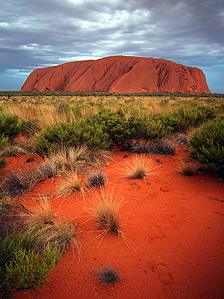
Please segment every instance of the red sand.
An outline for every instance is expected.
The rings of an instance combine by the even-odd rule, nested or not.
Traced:
[[[78,238],[81,244],[81,260],[78,264],[78,255],[74,249],[69,250],[62,258],[54,270],[49,274],[46,282],[43,287],[34,291],[21,291],[15,294],[14,298],[55,299],[68,299],[75,298],[82,299],[107,298],[125,299],[224,299],[224,244],[223,240],[224,222],[224,203],[214,200],[214,197],[223,201],[224,189],[224,184],[211,177],[203,175],[188,177],[178,174],[178,156],[186,156],[185,152],[179,148],[177,156],[152,156],[154,168],[154,173],[147,177],[144,181],[119,179],[122,167],[134,155],[127,152],[128,158],[124,157],[124,152],[113,153],[113,159],[105,169],[108,179],[107,188],[115,190],[127,203],[120,211],[121,223],[121,228],[128,241],[136,245],[136,252],[132,246],[128,247],[126,241],[120,237],[106,235],[101,242],[96,238],[99,234],[95,221],[84,222],[88,219],[81,206],[84,200],[80,195],[75,195],[68,199],[62,200],[55,197],[55,187],[62,178],[50,179],[37,185],[32,191],[23,196],[22,202],[33,209],[38,200],[36,199],[39,194],[52,194],[54,198],[50,201],[54,210],[59,217],[68,221],[80,221]],[[101,285],[96,280],[96,271],[103,266],[111,266],[116,267],[121,276],[121,281],[113,286]],[[155,160],[160,159],[160,164]]]
[[[207,84],[206,79],[203,73],[199,68],[193,67],[189,67],[163,59],[126,56],[114,56],[96,60],[92,60],[66,63],[61,65],[36,69],[30,74],[22,87],[22,91],[60,91],[77,92],[84,91],[88,92],[95,91],[100,91],[116,93],[160,92],[198,93],[210,93]]]

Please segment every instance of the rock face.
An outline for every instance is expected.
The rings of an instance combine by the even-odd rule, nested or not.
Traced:
[[[22,87],[21,91],[56,91],[79,92],[83,91],[87,92],[96,91],[101,91],[115,93],[130,93],[153,92],[167,92],[190,93],[210,93],[205,76],[201,70],[195,67],[189,67],[163,59],[125,56],[115,56],[101,59],[67,63],[60,65],[49,67],[36,69],[30,74]]]

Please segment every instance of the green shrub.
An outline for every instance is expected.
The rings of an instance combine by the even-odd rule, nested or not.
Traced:
[[[7,137],[14,137],[21,132],[22,123],[16,115],[7,114],[0,112],[0,130],[1,134],[3,134]]]
[[[96,115],[92,117],[89,121],[92,125],[96,125],[97,126],[101,125],[105,133],[109,136],[111,144],[114,145],[121,147],[125,147],[129,140],[131,135],[131,133],[129,129],[129,123],[124,114],[120,111],[116,112],[112,112],[111,110],[103,110]]]
[[[172,133],[178,132],[180,129],[180,121],[175,114],[176,113],[165,113],[167,114],[160,115],[156,115],[152,117],[154,119],[158,121],[165,127],[167,132]]]
[[[172,133],[175,133],[179,131],[185,131],[191,127],[196,127],[200,125],[204,122],[215,117],[216,115],[214,108],[213,108],[206,106],[197,106],[193,107],[189,106],[190,107],[182,107],[177,110],[173,112],[155,116],[155,119],[159,119],[161,122],[166,128],[166,129]]]
[[[80,120],[79,122],[66,124],[64,123],[52,126],[48,128],[37,136],[37,151],[42,153],[49,154],[65,146],[73,146],[86,145],[91,148],[95,148],[106,149],[110,146],[109,137],[106,132],[104,132],[101,125],[93,124],[86,120]]]
[[[120,111],[116,112],[112,112],[111,110],[103,110],[98,114],[94,116],[90,119],[90,123],[99,125],[100,124],[108,135],[110,139],[110,143],[123,149],[128,149],[132,142],[143,139],[148,141],[149,140],[156,140],[168,135],[170,131],[166,129],[166,128],[159,119],[155,119],[151,117],[140,117],[134,116],[128,117],[130,118],[125,117],[124,113]]]
[[[43,281],[48,271],[54,267],[58,260],[60,256],[60,252],[58,249],[54,249],[49,246],[45,247],[42,253],[39,253],[34,250],[28,250],[24,248],[23,243],[20,238],[14,237],[9,237],[4,239],[1,243],[0,256],[1,256],[0,263],[0,274],[1,278],[0,285],[0,289],[28,289],[36,287],[40,285]]]
[[[174,111],[174,116],[176,117],[179,122],[179,128],[181,131],[185,131],[191,127],[196,127],[209,120],[215,117],[215,112],[213,108],[206,106],[199,106],[197,107],[193,107],[190,109],[178,109],[175,113]]]
[[[191,140],[191,152],[192,156],[198,160],[208,170],[216,173],[224,177],[224,119],[222,118],[218,119],[211,120],[206,123],[200,127],[194,135]]]
[[[58,261],[63,251],[60,245],[67,246],[67,241],[60,236],[62,230],[57,226],[51,225],[52,229],[48,232],[43,230],[44,227],[25,227],[25,231],[18,233],[14,233],[0,239],[0,290],[25,289],[35,288],[43,282],[48,271],[52,269]],[[62,239],[57,240],[58,236]],[[51,239],[48,237],[52,235]],[[43,245],[41,242],[43,239]]]
[[[146,121],[145,128],[146,126],[146,130],[145,135],[143,139],[146,141],[151,141],[160,140],[164,137],[166,137],[172,133],[172,131],[171,127],[162,122],[161,120],[157,119],[150,119],[150,118]]]

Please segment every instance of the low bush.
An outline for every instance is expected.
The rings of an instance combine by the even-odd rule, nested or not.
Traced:
[[[224,176],[224,118],[210,120],[199,128],[196,132],[191,139],[191,152],[192,156],[200,162],[204,167],[206,169],[219,175]]]
[[[182,175],[187,176],[192,176],[196,175],[199,171],[200,168],[199,165],[194,164],[196,163],[185,161],[184,159],[180,159],[180,170],[179,170]]]
[[[117,146],[123,149],[129,149],[132,143],[138,140],[153,140],[160,139],[165,136],[170,135],[171,131],[165,127],[159,119],[151,117],[143,117],[131,116],[127,118],[122,111],[114,112],[110,111],[112,110],[103,110],[98,114],[92,117],[90,120],[91,123],[101,125],[103,129],[109,136],[111,145]]]
[[[122,149],[130,149],[131,145],[141,140],[148,141],[157,141],[161,139],[177,132],[185,131],[191,127],[197,127],[206,120],[210,119],[215,117],[215,113],[213,108],[205,106],[197,107],[183,107],[173,112],[162,114],[152,115],[139,117],[134,115],[128,117],[121,111],[114,112],[106,109],[102,110],[97,114],[87,119],[82,119],[76,122],[68,123],[63,123],[52,126],[40,133],[37,139],[37,151],[46,154],[48,154],[56,151],[62,147],[73,146],[86,145],[91,148],[107,149],[111,146],[117,146]]]
[[[43,131],[37,138],[37,151],[45,154],[49,154],[58,150],[63,147],[85,145],[91,148],[95,148],[106,149],[110,146],[109,137],[106,132],[104,132],[101,125],[92,124],[87,120],[81,120],[75,123],[64,123],[52,126]]]
[[[26,249],[26,238],[22,235],[14,236],[12,235],[2,240],[0,246],[0,274],[1,278],[0,285],[0,289],[27,289],[34,288],[40,285],[43,281],[48,271],[54,267],[58,260],[61,254],[57,248],[53,248],[49,246],[45,247],[42,253],[38,252],[34,249]]]
[[[8,138],[14,137],[21,132],[22,125],[22,121],[15,115],[7,114],[0,112],[0,131],[2,135],[3,133],[5,137],[10,137]]]
[[[12,204],[11,202],[1,202],[0,209],[0,228],[1,232],[0,237],[0,294],[3,294],[7,291],[18,289],[29,289],[37,287],[43,282],[46,276],[47,272],[53,268],[63,253],[73,244],[78,250],[77,232],[76,225],[58,222],[52,211],[48,202],[43,201],[34,213],[29,212],[26,208],[21,205]],[[8,225],[8,229],[2,231],[2,225]],[[12,226],[10,220],[14,221]]]
[[[196,106],[194,107],[182,107],[175,111],[167,114],[157,116],[161,121],[165,127],[171,131],[172,133],[179,132],[184,132],[188,130],[189,128],[193,127],[197,127],[208,120],[214,118],[216,114],[214,109],[210,107],[206,106]]]
[[[122,148],[126,147],[131,137],[132,132],[130,130],[129,123],[122,111],[114,112],[110,111],[112,110],[103,110],[96,115],[91,118],[90,118],[89,122],[94,126],[102,126],[103,131],[109,136],[110,141],[112,145],[118,146]]]
[[[13,200],[10,198],[5,198],[0,200],[0,240],[14,232],[24,230],[26,226],[26,222],[28,219],[30,215],[30,211],[21,204],[17,203]]]

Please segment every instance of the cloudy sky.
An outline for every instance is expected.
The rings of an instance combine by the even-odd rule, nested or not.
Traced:
[[[224,0],[106,0],[24,0],[6,0],[1,2],[0,11],[0,90],[16,90],[20,88],[26,77],[33,68],[71,61],[114,55],[133,55],[151,57],[163,57],[181,63],[202,68],[206,75],[211,90],[217,92],[224,92]]]

